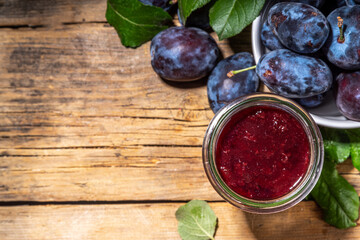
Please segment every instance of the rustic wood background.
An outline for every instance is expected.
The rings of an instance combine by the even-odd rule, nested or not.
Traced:
[[[165,83],[153,71],[150,64],[149,43],[135,49],[123,48],[115,31],[105,20],[106,0],[0,0],[0,217],[0,239],[179,239],[175,214],[178,207],[192,199],[200,199],[209,201],[220,221],[215,239],[360,239],[360,229],[339,230],[328,225],[321,219],[321,212],[313,201],[302,202],[290,210],[275,215],[259,215],[247,214],[224,202],[211,187],[203,170],[201,155],[201,145],[207,126],[213,115],[207,100],[205,81],[182,84]],[[224,56],[243,51],[251,51],[250,27],[242,33],[229,40],[218,42]],[[360,175],[348,161],[339,167],[339,171],[360,192]]]

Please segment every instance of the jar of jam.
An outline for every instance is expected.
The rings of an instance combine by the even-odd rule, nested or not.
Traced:
[[[208,126],[203,145],[203,162],[206,174],[213,187],[225,200],[247,212],[260,213],[273,213],[285,210],[303,200],[311,191],[315,185],[321,173],[324,154],[322,138],[318,127],[310,115],[300,106],[296,102],[274,94],[266,93],[256,93],[239,98],[218,111]]]

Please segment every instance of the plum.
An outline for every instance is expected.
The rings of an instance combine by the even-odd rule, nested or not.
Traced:
[[[359,4],[360,4],[360,0],[337,0],[337,5],[338,7],[347,6],[353,6]]]
[[[332,84],[333,77],[331,71],[324,61],[319,59],[298,54],[286,49],[278,49],[263,55],[260,59],[256,68],[256,72],[265,85],[274,92],[280,95],[291,98],[302,98],[309,97],[320,94],[329,90]]]
[[[165,10],[166,11],[170,11],[174,5],[170,0],[138,0],[141,2],[146,5],[154,6],[159,7]]]
[[[359,5],[360,4],[360,0],[347,0],[349,6],[350,5]]]
[[[281,43],[277,37],[274,33],[273,25],[272,27],[268,22],[269,21],[265,21],[262,27],[261,32],[261,39],[264,46],[271,50],[273,50],[285,48]]]
[[[331,27],[331,32],[329,37],[324,45],[323,50],[325,54],[329,61],[338,67],[347,70],[360,70],[360,5],[355,5],[357,6],[349,7],[345,6],[340,8],[338,8],[331,12],[327,18],[329,23]]]
[[[338,7],[342,7],[347,5],[346,2],[346,0],[336,0],[336,6]]]
[[[306,4],[313,6],[317,8],[320,8],[325,2],[325,0],[286,0],[289,2],[298,2]]]
[[[236,98],[256,91],[258,87],[259,83],[259,79],[254,70],[244,72],[230,78],[227,77],[227,72],[233,69],[242,68],[246,68],[255,65],[255,62],[253,57],[250,53],[246,52],[242,52],[231,56],[219,62],[210,75],[207,84],[207,90],[208,98],[210,106],[214,113],[215,113],[222,107]]]
[[[343,73],[338,76],[336,80],[338,84],[338,89],[336,99],[336,104],[340,112],[346,117],[352,120],[360,121],[360,71],[350,73]]]
[[[322,47],[329,35],[329,26],[326,18],[319,10],[312,6],[303,3],[287,2],[281,2],[276,4],[269,10],[268,21],[274,28],[274,32],[282,44],[286,47],[296,52],[305,54],[309,53],[313,53],[317,51]]]
[[[216,64],[220,55],[220,51],[214,39],[205,31],[197,28],[171,27],[157,34],[152,40],[150,48],[151,58],[151,63],[154,70],[159,76],[167,80],[178,81],[193,81],[204,77],[209,74]]]
[[[326,92],[321,94],[305,98],[294,99],[299,103],[299,104],[307,108],[312,108],[320,106],[324,101]]]

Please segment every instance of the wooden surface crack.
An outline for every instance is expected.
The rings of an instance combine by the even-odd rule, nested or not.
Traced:
[[[44,28],[47,26],[45,25],[30,25],[22,24],[20,25],[0,25],[0,29],[7,29],[5,28],[13,29],[17,29],[26,28],[35,29]]]
[[[72,25],[87,24],[107,24],[107,21],[80,21],[78,22],[62,22],[63,25]]]

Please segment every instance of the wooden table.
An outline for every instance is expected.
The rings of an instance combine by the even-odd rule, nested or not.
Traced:
[[[122,46],[115,30],[105,22],[106,0],[0,0],[0,7],[0,232],[0,239],[179,239],[175,214],[178,207],[192,199],[200,199],[208,201],[218,217],[217,239],[360,239],[360,229],[339,230],[328,225],[321,219],[321,211],[313,201],[302,202],[288,211],[272,215],[255,215],[245,213],[223,201],[210,185],[203,170],[201,155],[202,140],[208,124],[213,115],[209,107],[204,82],[185,84],[170,84],[163,81],[154,73],[150,64],[149,43],[135,49],[129,49]],[[237,37],[218,43],[225,58],[235,52],[251,51],[250,27]],[[359,175],[348,160],[338,169],[360,192]]]

